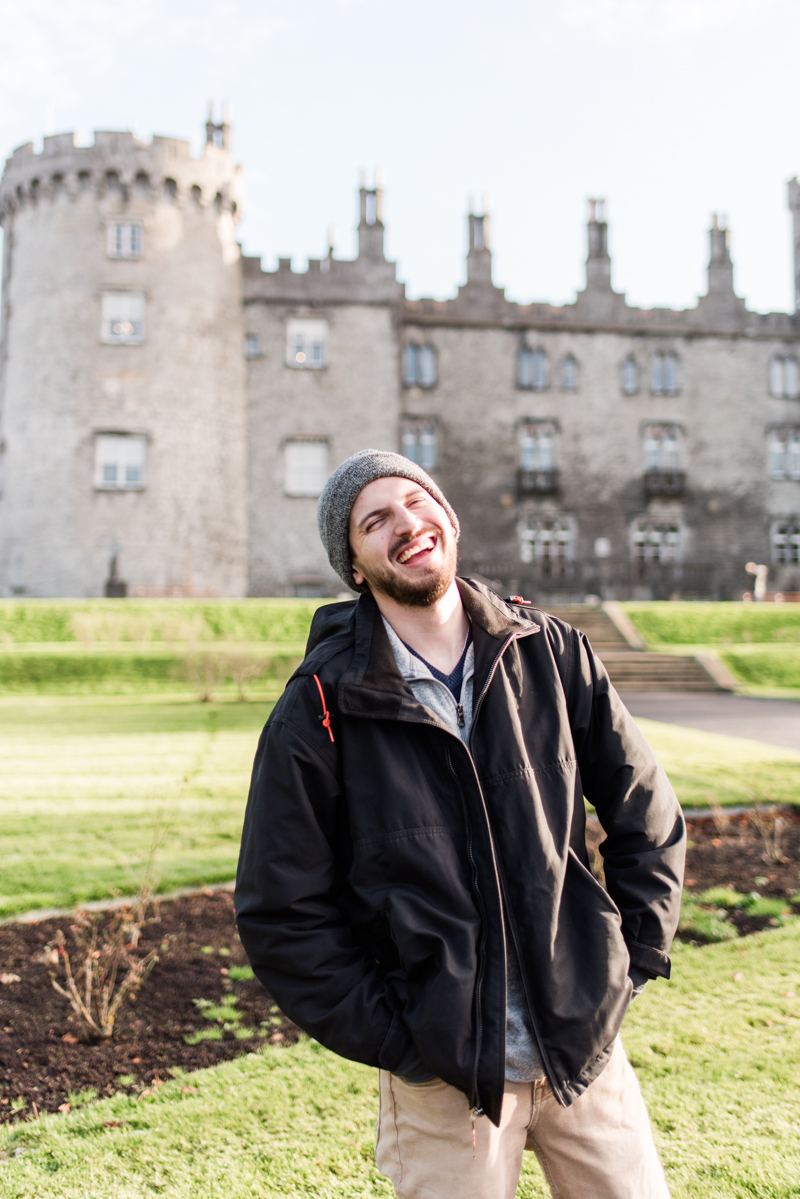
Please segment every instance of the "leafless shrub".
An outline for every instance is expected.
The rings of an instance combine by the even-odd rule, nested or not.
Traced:
[[[150,884],[145,884],[132,905],[117,909],[107,922],[100,913],[76,913],[74,924],[70,926],[74,948],[75,967],[62,930],[58,930],[53,940],[45,949],[41,959],[47,964],[53,988],[67,999],[73,1011],[96,1037],[108,1039],[113,1036],[115,1021],[124,999],[134,999],[158,960],[158,952],[155,948],[143,956],[138,948],[143,927],[160,919]],[[147,912],[151,907],[154,914],[148,919]]]
[[[224,652],[214,649],[202,649],[193,648],[181,657],[178,664],[178,671],[181,678],[190,684],[201,702],[212,702],[216,693],[230,678],[237,687],[240,699],[245,701],[247,684],[267,673],[270,663],[268,659],[258,657],[246,649]]]
[[[227,655],[227,673],[237,687],[239,699],[243,701],[247,699],[246,688],[248,683],[262,677],[267,671],[269,663],[263,659],[259,661],[246,651],[232,652]]]
[[[752,808],[748,815],[750,821],[760,834],[764,847],[762,857],[765,862],[773,862],[781,864],[786,864],[789,860],[783,853],[781,847],[782,838],[790,823],[774,809],[766,808],[758,796],[752,795]]]
[[[726,835],[729,830],[731,817],[717,801],[709,796],[707,798],[712,815],[712,819],[718,834],[722,836]]]

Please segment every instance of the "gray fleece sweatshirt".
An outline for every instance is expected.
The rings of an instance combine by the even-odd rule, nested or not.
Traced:
[[[474,661],[474,647],[470,645],[464,665],[460,699],[464,723],[463,727],[458,726],[458,703],[449,688],[434,677],[424,662],[411,653],[386,620],[382,617],[398,668],[417,700],[431,711],[454,734],[467,745],[472,721]],[[507,936],[506,1077],[509,1081],[526,1082],[544,1078],[545,1074],[530,1025],[527,1006],[512,938]]]

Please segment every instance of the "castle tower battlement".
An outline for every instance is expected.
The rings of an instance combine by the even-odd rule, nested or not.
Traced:
[[[153,201],[161,197],[179,206],[193,203],[227,212],[237,219],[241,205],[241,169],[234,161],[228,148],[207,140],[200,158],[192,158],[187,140],[155,136],[150,143],[139,140],[129,131],[95,131],[92,146],[77,146],[75,134],[70,132],[44,137],[42,152],[36,153],[31,142],[18,147],[6,161],[0,187],[0,223],[11,213],[45,200],[66,197],[74,200],[89,192],[99,201],[109,196],[124,201]]]

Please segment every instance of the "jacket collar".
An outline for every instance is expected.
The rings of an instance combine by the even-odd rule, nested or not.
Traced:
[[[431,723],[426,710],[416,699],[398,669],[379,609],[371,593],[361,595],[355,607],[354,620],[355,647],[352,662],[340,679],[338,698],[340,710],[345,714],[385,719],[403,719]],[[541,627],[532,621],[514,616],[497,596],[475,580],[458,578],[457,583],[465,610],[472,623],[475,656],[474,693],[477,700],[492,672],[502,651],[511,640],[538,632]]]

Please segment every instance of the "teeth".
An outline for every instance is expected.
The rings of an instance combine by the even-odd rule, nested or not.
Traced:
[[[415,545],[407,547],[398,557],[398,563],[403,564],[409,560],[413,556],[419,553],[432,548],[435,543],[433,536],[429,535]]]

